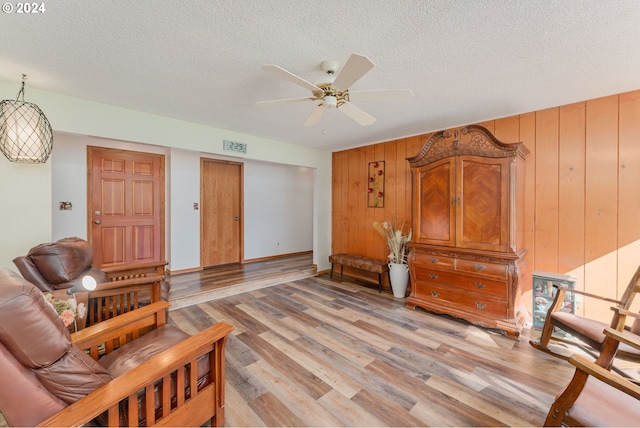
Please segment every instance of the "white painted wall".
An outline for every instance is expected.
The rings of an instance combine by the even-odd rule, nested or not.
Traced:
[[[167,203],[166,246],[170,270],[177,271],[200,267],[200,211],[192,209],[194,203],[200,204],[200,157],[244,162],[244,260],[312,250],[313,246],[313,169],[241,159],[226,156],[210,155],[179,149],[171,149],[108,139],[56,133],[56,156],[52,156],[53,240],[74,236],[87,239],[87,210],[86,161],[87,145],[164,154],[166,162],[166,199]],[[58,210],[61,201],[71,202],[73,208],[69,210]]]
[[[312,169],[300,167],[294,167],[262,162],[254,162],[245,166],[244,182],[245,188],[244,215],[245,219],[245,259],[250,259],[282,254],[311,250],[313,239],[313,207],[314,173]]]
[[[0,268],[10,268],[17,271],[11,260],[17,256],[26,254],[30,248],[42,242],[43,237],[49,240],[52,222],[51,215],[52,210],[51,187],[51,162],[39,165],[34,165],[11,163],[4,155],[0,154]]]
[[[101,139],[143,144],[147,147],[165,151],[169,155],[175,150],[205,153],[209,156],[228,156],[223,150],[223,139],[248,143],[248,153],[238,158],[244,161],[269,162],[276,164],[307,167],[313,170],[313,214],[312,227],[314,260],[320,270],[327,269],[330,250],[331,222],[331,152],[319,150],[240,133],[74,98],[32,88],[29,92],[29,101],[38,105],[46,115],[56,133],[70,135],[69,144],[73,138],[86,135]],[[0,194],[3,198],[0,219],[0,267],[14,268],[11,261],[16,255],[25,254],[33,245],[75,232],[81,223],[86,235],[86,216],[82,202],[77,206],[75,200],[86,202],[86,194],[81,196],[78,188],[71,185],[79,169],[78,163],[69,164],[69,171],[64,171],[64,162],[56,172],[56,178],[68,184],[56,185],[54,197],[52,164],[54,157],[62,157],[67,149],[63,138],[60,143],[61,151],[58,155],[58,142],[55,138],[52,159],[45,165],[32,166],[11,164],[5,159],[0,160]],[[15,82],[0,82],[0,98],[14,98],[16,90]],[[73,198],[74,209],[70,212],[62,213],[58,211],[57,202]],[[182,168],[189,159],[185,153],[185,159],[175,158],[169,167],[169,175],[173,168]],[[181,260],[174,245],[170,255],[179,264],[189,264],[187,260]],[[170,233],[168,245],[174,244],[179,237],[176,233]],[[176,199],[176,190],[169,187],[168,196]],[[176,219],[168,220],[167,225],[174,229]],[[54,234],[52,212],[56,217],[56,229]],[[187,254],[186,258],[190,260],[192,255]]]
[[[167,227],[169,231],[166,248],[167,252],[166,256],[170,263],[170,270],[177,271],[192,268],[200,265],[200,211],[193,210],[193,202],[200,203],[200,158],[197,153],[179,149],[170,149],[170,158],[167,164],[167,178],[168,184],[167,199],[170,203],[167,218]]]

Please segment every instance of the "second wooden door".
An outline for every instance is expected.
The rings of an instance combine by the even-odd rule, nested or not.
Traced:
[[[242,262],[242,189],[243,165],[239,163],[206,159],[202,159],[201,164],[201,266],[204,268],[232,263]]]

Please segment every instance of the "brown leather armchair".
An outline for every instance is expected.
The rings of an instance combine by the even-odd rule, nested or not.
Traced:
[[[74,287],[79,288],[82,278],[87,275],[91,276],[99,283],[109,282],[107,274],[99,269],[92,266],[93,258],[93,250],[87,241],[80,238],[73,237],[61,239],[55,242],[41,244],[31,249],[26,256],[16,257],[13,262],[24,278],[35,285],[44,292],[50,292],[61,289],[68,289]]]
[[[227,336],[234,328],[224,323],[218,323],[192,336],[172,325],[166,324],[166,302],[157,302],[70,334],[52,306],[47,303],[42,292],[33,285],[8,269],[0,269],[0,368],[3,380],[0,384],[0,410],[10,426],[75,426],[89,423],[112,426],[161,424],[175,426],[192,425],[199,426],[209,420],[212,426],[222,426],[224,422],[224,349]]]
[[[31,249],[26,256],[16,257],[13,261],[23,277],[44,292],[49,292],[59,299],[63,297],[68,290],[84,290],[81,286],[82,278],[88,275],[95,279],[98,286],[87,295],[81,294],[78,302],[88,299],[87,305],[89,312],[87,319],[88,325],[152,302],[169,300],[170,287],[164,276],[164,269],[166,262],[153,262],[141,264],[134,264],[104,269],[99,269],[93,266],[93,252],[89,242],[80,238],[73,237],[61,239],[55,242],[41,244]],[[116,297],[116,289],[127,290]]]

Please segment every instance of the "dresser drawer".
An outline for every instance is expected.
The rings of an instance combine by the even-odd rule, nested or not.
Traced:
[[[420,281],[415,284],[416,290],[416,297],[432,305],[437,306],[446,303],[453,306],[459,310],[463,311],[483,317],[494,319],[503,319],[507,317],[508,306],[506,301],[493,299],[486,295],[479,293],[475,293],[463,290]]]
[[[507,294],[507,282],[482,277],[465,275],[457,272],[443,270],[433,269],[426,266],[415,265],[416,281],[422,280],[426,282],[436,283],[475,292],[489,294],[496,298],[506,300]]]
[[[467,260],[456,259],[455,269],[462,272],[466,272],[478,275],[494,276],[500,278],[507,278],[507,265],[503,264],[491,263]]]
[[[447,269],[452,269],[453,271],[455,259],[453,258],[420,253],[415,255],[414,262],[417,264],[422,264],[428,266],[435,266]]]

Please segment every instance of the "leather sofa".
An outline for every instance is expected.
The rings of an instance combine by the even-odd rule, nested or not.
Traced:
[[[173,425],[201,425],[210,419],[212,425],[224,425],[224,347],[227,335],[234,328],[222,322],[192,336],[172,325],[166,324],[166,302],[157,302],[87,328],[71,335],[39,289],[9,269],[0,269],[0,369],[3,379],[0,385],[0,410],[10,426],[67,426],[88,424],[125,426],[134,417],[142,424],[152,424],[168,416],[166,423]],[[126,404],[137,395],[142,398],[143,405],[133,406]],[[191,366],[197,360],[197,373],[191,373]]]

